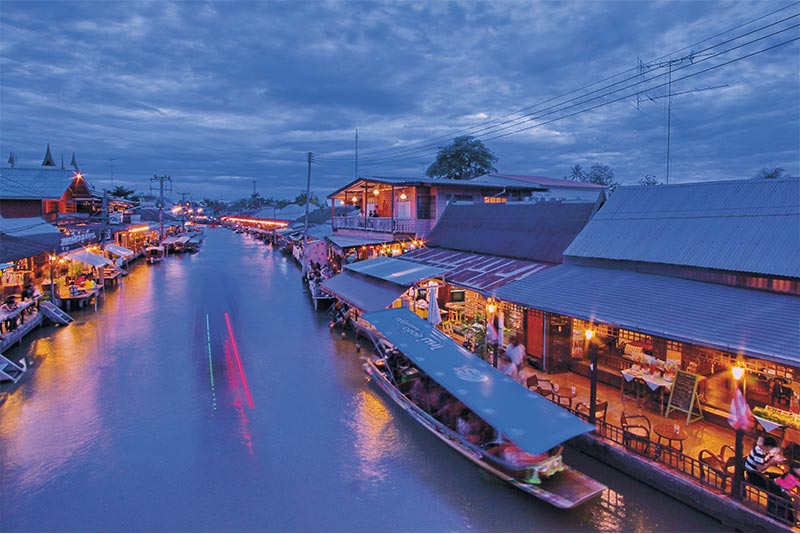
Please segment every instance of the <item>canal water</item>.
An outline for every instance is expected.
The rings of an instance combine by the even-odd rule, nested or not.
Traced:
[[[10,355],[32,359],[36,364],[17,387],[2,386],[10,395],[0,407],[0,531],[344,531],[348,532],[533,531],[719,531],[721,524],[595,461],[568,450],[567,461],[610,486],[602,498],[573,511],[560,511],[486,474],[424,430],[366,381],[353,341],[329,331],[327,314],[315,312],[293,260],[246,235],[211,228],[199,254],[169,257],[160,265],[135,264],[119,288],[110,290],[97,310],[80,310],[69,327],[46,327]]]

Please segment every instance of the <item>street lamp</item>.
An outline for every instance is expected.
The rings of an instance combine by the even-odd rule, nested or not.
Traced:
[[[585,332],[585,336],[587,340],[590,358],[590,392],[589,415],[589,424],[596,424],[596,400],[597,378],[597,347],[592,341],[595,332],[591,329],[587,328]]]
[[[732,498],[739,500],[741,495],[741,486],[743,475],[743,463],[742,459],[743,453],[743,444],[744,428],[737,428],[735,435],[735,466],[734,477],[732,483]],[[734,393],[734,399],[740,387],[740,381],[744,375],[745,369],[737,362],[731,369],[732,374],[735,381],[735,385],[736,389]]]
[[[490,297],[487,303],[487,323],[486,334],[488,334],[490,325],[494,329],[495,335],[492,351],[493,358],[492,359],[492,364],[494,368],[498,368],[499,333],[495,327],[494,322],[494,315],[497,309],[494,299]],[[484,336],[485,341],[487,336]]]

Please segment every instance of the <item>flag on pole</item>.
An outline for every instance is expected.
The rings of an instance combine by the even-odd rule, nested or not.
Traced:
[[[743,393],[737,388],[731,403],[730,412],[728,419],[729,425],[736,430],[743,430],[746,432],[752,429],[753,425],[753,414],[746,402]]]

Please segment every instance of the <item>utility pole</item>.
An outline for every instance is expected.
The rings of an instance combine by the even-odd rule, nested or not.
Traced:
[[[164,223],[163,210],[165,202],[165,198],[164,196],[165,192],[170,193],[172,192],[172,186],[171,177],[168,175],[159,176],[155,175],[150,181],[151,192],[152,190],[153,192],[154,182],[158,183],[159,196],[158,197],[157,206],[159,209],[159,244],[164,238]]]
[[[671,171],[670,164],[671,140],[671,105],[672,97],[677,95],[703,91],[727,86],[728,85],[698,89],[673,94],[671,89],[672,75],[672,70],[675,65],[679,65],[685,62],[693,63],[695,58],[713,55],[708,53],[704,54],[697,54],[693,52],[685,56],[678,58],[644,64],[641,60],[638,60],[638,68],[641,76],[653,69],[660,68],[667,68],[667,74],[668,78],[666,95],[662,95],[657,97],[648,97],[652,102],[657,98],[667,98],[666,166],[666,184],[670,184],[670,175]],[[640,102],[639,95],[637,92],[637,110]]]
[[[354,179],[357,180],[358,178],[358,141],[359,137],[358,135],[358,131],[356,128],[355,133],[355,174]]]
[[[313,152],[307,152],[307,177],[306,200],[305,211],[304,232],[303,247],[301,261],[301,265],[304,271],[306,266],[305,264],[307,243],[308,227],[308,220],[310,201],[310,192],[311,170],[311,165],[313,158]]]

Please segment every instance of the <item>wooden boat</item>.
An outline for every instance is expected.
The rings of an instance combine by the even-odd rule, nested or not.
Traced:
[[[407,309],[391,309],[366,314],[362,317],[376,329],[381,337],[376,346],[377,354],[365,362],[364,369],[375,384],[405,411],[448,445],[479,466],[516,487],[559,508],[573,508],[599,495],[607,486],[564,464],[562,457],[563,441],[592,430],[593,426],[535,393],[529,391],[453,341]],[[426,381],[482,420],[488,430],[497,434],[487,439],[475,434],[465,435],[462,420],[455,424],[447,406],[434,410],[414,393],[414,381]]]
[[[164,247],[160,246],[150,246],[145,249],[145,256],[148,263],[152,264],[160,262],[164,259],[165,255],[165,251]]]

